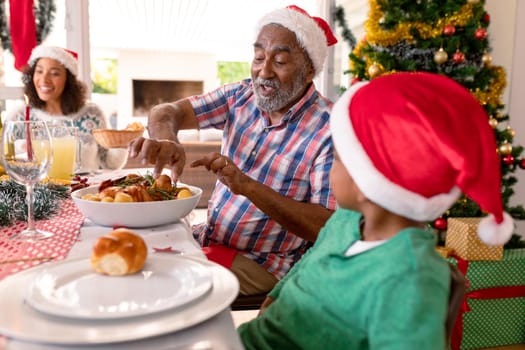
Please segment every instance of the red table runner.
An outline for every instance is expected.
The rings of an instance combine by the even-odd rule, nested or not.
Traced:
[[[84,217],[70,198],[62,202],[60,212],[55,216],[50,219],[36,222],[36,227],[54,233],[52,237],[36,242],[26,242],[8,238],[20,232],[27,226],[25,222],[18,222],[13,225],[8,227],[0,228],[0,280],[12,274],[51,260],[55,261],[64,259],[77,239],[84,220]]]

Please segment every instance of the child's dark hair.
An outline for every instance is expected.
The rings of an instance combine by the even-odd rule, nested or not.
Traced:
[[[87,90],[83,82],[79,81],[66,67],[66,80],[64,90],[61,97],[61,108],[64,115],[75,113],[86,103],[86,92]],[[45,109],[45,101],[41,100],[38,95],[33,80],[37,61],[23,74],[22,79],[24,86],[24,92],[28,98],[30,106],[40,109]]]

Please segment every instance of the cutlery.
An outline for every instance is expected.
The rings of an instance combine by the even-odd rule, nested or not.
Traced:
[[[46,256],[44,257],[38,257],[24,258],[16,259],[4,260],[0,261],[0,265],[5,264],[17,263],[21,262],[40,261],[47,261],[55,259],[55,257],[50,256]]]

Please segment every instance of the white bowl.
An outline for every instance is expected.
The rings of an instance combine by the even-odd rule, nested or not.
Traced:
[[[136,228],[151,227],[175,222],[189,214],[197,205],[202,194],[202,189],[197,187],[184,184],[178,184],[177,187],[188,187],[193,194],[192,197],[170,200],[146,202],[131,202],[127,203],[105,202],[100,202],[81,199],[84,195],[98,192],[98,185],[88,187],[72,192],[71,196],[74,202],[83,215],[93,222],[103,226]]]

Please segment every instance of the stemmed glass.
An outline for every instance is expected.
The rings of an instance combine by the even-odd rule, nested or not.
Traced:
[[[27,194],[26,198],[27,206],[27,228],[11,238],[28,241],[35,241],[51,237],[52,233],[36,229],[34,219],[34,185],[46,177],[52,162],[52,143],[49,131],[45,122],[39,121],[7,121],[4,125],[2,139],[2,160],[5,170],[9,176],[17,182],[25,185]]]

